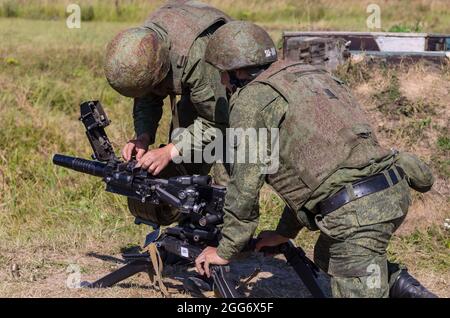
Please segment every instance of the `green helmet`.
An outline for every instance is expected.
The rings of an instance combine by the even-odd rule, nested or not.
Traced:
[[[170,68],[169,49],[165,43],[159,38],[157,33],[146,27],[139,27],[125,30],[116,35],[112,41],[108,44],[105,62],[104,69],[107,80],[112,87],[121,94],[128,97],[140,97],[148,93],[149,89],[153,88],[165,78]]]
[[[212,36],[207,46],[205,54],[205,60],[219,69],[223,71],[229,71],[244,68],[263,66],[277,61],[277,53],[274,42],[266,31],[253,23],[241,21],[232,21],[219,28]]]

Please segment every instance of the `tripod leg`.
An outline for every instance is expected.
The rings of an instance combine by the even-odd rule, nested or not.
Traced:
[[[110,287],[140,272],[148,272],[150,264],[148,261],[139,260],[135,260],[113,272],[101,278],[94,282],[85,284],[85,287],[92,288],[105,288]]]
[[[242,298],[243,296],[236,288],[236,284],[234,284],[233,280],[229,277],[228,268],[229,267],[223,266],[211,265],[211,271],[214,282],[214,288],[218,293],[220,297],[225,298]]]
[[[314,298],[326,298],[326,297],[319,285],[317,278],[318,270],[313,262],[308,259],[302,249],[294,246],[292,243],[287,243],[282,247],[283,253],[287,261],[293,268],[299,277],[310,292]]]

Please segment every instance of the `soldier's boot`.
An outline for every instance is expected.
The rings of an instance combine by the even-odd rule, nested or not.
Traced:
[[[438,296],[434,294],[427,289],[422,285],[412,276],[408,273],[406,269],[401,269],[390,290],[390,298],[438,298]]]

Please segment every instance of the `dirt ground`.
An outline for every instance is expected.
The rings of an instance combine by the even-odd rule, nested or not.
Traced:
[[[111,288],[103,289],[96,289],[76,288],[79,282],[88,281],[93,281],[122,266],[120,255],[110,256],[90,252],[73,258],[68,262],[63,255],[48,255],[47,258],[41,260],[41,264],[33,269],[28,268],[21,268],[19,259],[15,257],[15,265],[0,273],[1,284],[0,294],[4,297],[67,297],[71,298],[86,297],[163,297],[157,287],[153,287],[147,273],[140,273],[122,282]],[[240,289],[247,297],[256,298],[305,298],[311,296],[299,278],[282,256],[273,257],[267,257],[257,254],[252,254],[233,263],[231,270],[232,276],[236,282],[240,282]],[[195,269],[188,265],[174,265],[164,267],[164,282],[169,291],[171,297],[192,297],[183,287],[183,280],[188,277],[196,275]],[[329,281],[327,275],[320,275],[319,281],[324,292],[329,296]],[[257,275],[248,281],[247,280],[258,268]],[[213,294],[206,294],[208,298]]]
[[[86,297],[95,298],[111,297],[118,298],[124,297],[145,298],[163,297],[162,293],[152,285],[147,273],[140,273],[122,282],[111,288],[103,289],[96,289],[76,288],[78,282],[93,281],[122,266],[120,255],[110,256],[92,252],[88,252],[83,255],[68,257],[61,255],[47,255],[46,258],[41,258],[41,264],[35,264],[34,269],[22,268],[18,265],[19,259],[15,258],[16,263],[5,271],[1,271],[0,278],[3,282],[0,289],[0,294],[4,297],[25,297],[82,298]],[[232,276],[236,281],[240,281],[240,291],[244,292],[246,297],[255,298],[310,298],[310,294],[297,275],[282,256],[273,257],[266,257],[255,253],[236,261],[231,268]],[[184,265],[174,265],[164,267],[164,281],[172,298],[188,298],[193,297],[183,287],[183,280],[197,274],[192,266]],[[441,297],[449,297],[448,280],[442,277],[430,277],[429,273],[420,273],[413,273],[420,280],[426,282],[427,287],[432,286],[431,290]],[[329,277],[325,274],[321,273],[319,277],[320,286],[326,295],[330,298]],[[256,276],[247,281],[258,268]],[[213,297],[212,293],[207,293],[205,297]],[[77,270],[81,273],[77,277]]]

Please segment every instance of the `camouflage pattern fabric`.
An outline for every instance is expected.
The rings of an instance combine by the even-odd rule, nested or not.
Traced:
[[[192,149],[192,153],[202,151],[206,145],[213,141],[219,130],[225,137],[225,131],[228,126],[229,117],[228,101],[225,88],[221,83],[220,75],[217,69],[203,61],[204,53],[213,28],[196,39],[190,50],[181,82],[184,92],[177,104],[177,111],[173,113],[172,123],[178,123],[180,128],[186,128],[186,134],[181,134],[170,140],[177,148],[182,156],[184,149]],[[134,99],[133,115],[135,131],[137,136],[146,133],[150,136],[150,144],[154,144],[159,123],[162,117],[164,102],[168,95],[173,93],[170,81],[163,81],[157,88],[158,92],[149,92],[146,96]],[[217,163],[213,165],[204,164],[204,169],[200,169],[202,174],[208,174],[214,166],[213,176],[216,183],[225,185],[228,180],[228,168],[223,164]],[[157,25],[148,23],[147,27],[157,31],[166,42],[171,43],[167,33]]]
[[[410,187],[419,192],[425,193],[430,190],[434,183],[434,177],[430,168],[416,156],[412,154],[404,152],[400,152],[396,158],[396,164],[402,168],[406,174],[406,178]]]
[[[197,39],[191,48],[185,71],[183,75],[182,81],[185,93],[178,104],[178,117],[176,120],[182,128],[186,128],[191,136],[193,142],[189,142],[189,138],[185,138],[178,140],[172,140],[179,150],[191,148],[191,149],[198,150],[212,141],[214,134],[206,133],[213,131],[209,128],[215,128],[224,132],[228,124],[228,103],[225,89],[221,83],[219,72],[212,66],[202,61],[207,42],[211,34],[207,34]],[[150,135],[152,145],[154,143],[159,122],[163,113],[162,108],[164,104],[164,100],[171,92],[170,85],[163,86],[168,83],[163,82],[158,87],[158,93],[150,93],[141,98],[135,98],[133,113],[135,130],[137,136],[146,133]],[[202,132],[203,140],[195,140],[199,137],[194,134],[194,128],[196,127]],[[168,41],[167,33],[156,25],[151,27],[165,35],[165,40]]]
[[[181,128],[185,128],[189,138],[183,135],[171,140],[179,150],[190,149],[194,152],[202,151],[205,146],[212,141],[215,136],[213,129],[219,129],[225,136],[225,130],[228,126],[228,102],[225,89],[221,83],[219,72],[212,66],[203,62],[203,56],[210,34],[206,33],[195,41],[190,51],[182,82],[186,94],[182,95],[176,106],[178,118],[172,118],[172,122],[178,122]],[[135,131],[137,136],[146,133],[150,136],[150,144],[155,143],[157,129],[163,113],[164,100],[171,92],[171,86],[164,82],[159,87],[158,94],[150,93],[141,98],[135,98],[133,112]],[[159,174],[165,178],[182,175],[190,175],[194,174],[203,175],[212,174],[215,183],[225,186],[229,179],[228,167],[221,163],[208,164],[204,163],[192,164],[177,164],[171,163]],[[133,215],[138,216],[160,225],[169,225],[178,221],[179,217],[179,212],[167,205],[156,205],[129,200],[128,205]],[[156,25],[151,26],[167,41],[169,40],[165,31]],[[194,134],[195,130],[202,134]]]
[[[136,97],[145,95],[149,89],[156,86],[165,78],[169,71],[170,66],[169,59],[169,46],[167,42],[162,40],[158,33],[144,27],[138,27],[125,30],[116,35],[108,45],[105,58],[104,67],[105,75],[109,83],[116,91],[125,96],[130,97]]]
[[[264,29],[252,23],[244,21],[232,21],[219,28],[214,35],[206,48],[205,57],[206,61],[222,71],[229,71],[243,68],[263,66],[277,61],[277,53],[275,44],[271,38]]]
[[[410,203],[409,188],[405,180],[390,188],[354,201],[327,216],[322,220],[313,212],[317,203],[335,193],[348,184],[360,179],[388,169],[395,163],[394,153],[387,153],[384,157],[367,162],[365,166],[351,167],[342,167],[334,172],[315,189],[311,189],[302,179],[288,168],[298,164],[280,151],[280,167],[276,174],[269,175],[261,174],[263,163],[236,163],[232,165],[232,172],[226,196],[224,226],[222,230],[223,237],[218,248],[218,255],[226,259],[230,259],[237,255],[254,233],[258,225],[259,211],[259,193],[265,181],[271,186],[287,204],[277,229],[277,233],[293,239],[304,226],[314,231],[320,228],[322,232],[316,248],[316,259],[321,266],[333,276],[333,295],[337,297],[357,296],[364,297],[388,297],[388,277],[395,277],[395,273],[388,274],[388,265],[386,255],[386,248],[392,234],[402,221]],[[280,93],[271,86],[264,83],[253,83],[237,91],[230,100],[230,127],[252,128],[280,128],[280,136],[289,136],[301,139],[302,129],[291,129],[283,135],[284,124],[290,104]],[[325,75],[316,76],[311,75],[311,82],[318,81]],[[373,271],[381,279],[375,280],[368,270]],[[375,288],[368,288],[366,283],[368,278]],[[256,150],[247,148],[247,154]],[[233,145],[238,149],[244,144]]]
[[[411,202],[410,189],[405,179],[401,182],[383,191],[361,198],[346,205],[322,218],[317,215],[317,223],[320,228],[321,232],[314,251],[314,260],[316,264],[331,275],[331,284],[333,297],[389,297],[390,280],[395,281],[395,273],[389,273],[386,251],[391,236],[404,220]]]
[[[144,23],[144,26],[150,26],[157,25],[166,31],[170,39],[170,54],[171,76],[167,78],[167,84],[169,84],[172,92],[178,95],[183,94],[183,82],[182,78],[185,73],[190,51],[196,39],[202,35],[207,30],[215,29],[231,20],[225,13],[209,5],[196,1],[177,1],[168,1],[167,3],[151,13]]]
[[[256,78],[252,84],[261,82],[269,85],[279,92],[290,104],[282,125],[280,133],[280,155],[289,165],[291,172],[299,177],[313,192],[329,176],[340,168],[346,167],[357,168],[367,166],[370,161],[378,162],[390,153],[379,145],[363,111],[340,80],[334,78],[322,69],[314,66],[288,61],[280,61],[273,64],[264,72]]]

